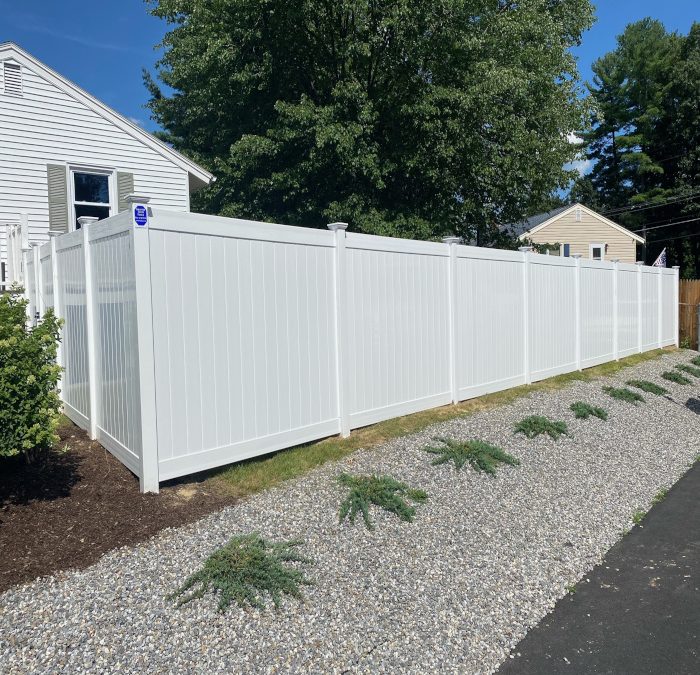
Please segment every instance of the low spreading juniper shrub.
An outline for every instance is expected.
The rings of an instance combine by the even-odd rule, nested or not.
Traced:
[[[515,433],[523,433],[528,438],[532,439],[544,433],[548,434],[552,439],[556,440],[562,435],[568,434],[568,429],[566,424],[562,421],[552,421],[543,416],[534,415],[523,419],[515,425]]]
[[[662,373],[661,377],[669,381],[682,385],[686,385],[691,384],[691,380],[676,371],[667,371]]]
[[[665,395],[669,393],[668,390],[650,381],[642,380],[629,380],[626,384],[630,385],[643,391],[649,393],[656,395]]]
[[[700,356],[697,356],[692,359],[691,359],[690,363],[696,366],[699,366],[700,368]]]
[[[265,593],[270,595],[275,607],[279,607],[283,595],[301,598],[301,585],[310,585],[302,570],[287,563],[312,564],[311,560],[299,554],[295,549],[303,543],[297,540],[272,544],[254,533],[234,537],[224,546],[212,554],[205,562],[201,570],[189,576],[180,588],[168,596],[168,600],[177,600],[178,607],[192,600],[202,597],[209,590],[219,595],[218,610],[224,612],[233,601],[243,608],[247,605],[260,608],[264,606]]]
[[[674,367],[678,370],[683,371],[681,372],[687,373],[697,378],[700,378],[700,368],[685,364],[676,364]]]
[[[424,448],[427,452],[438,456],[432,461],[432,465],[440,465],[452,461],[456,470],[460,470],[468,462],[475,470],[495,476],[497,466],[502,463],[514,466],[519,465],[519,460],[497,447],[479,440],[472,440],[464,442],[446,438],[435,438],[441,445]]]
[[[609,386],[605,386],[602,390],[613,398],[636,405],[640,402],[644,402],[644,398],[638,393],[627,388],[618,388]]]
[[[602,408],[593,406],[587,403],[580,401],[578,401],[571,404],[570,408],[577,419],[588,419],[591,415],[605,421],[608,419],[608,414],[606,410]]]
[[[427,498],[427,494],[423,490],[411,488],[405,484],[387,476],[361,476],[342,473],[337,477],[340,484],[349,488],[349,493],[341,505],[339,512],[339,522],[343,521],[347,516],[353,524],[358,513],[362,514],[365,525],[370,530],[375,529],[369,514],[370,505],[378,506],[396,515],[403,521],[412,522],[415,515],[415,507],[409,504],[407,500],[422,504]]]

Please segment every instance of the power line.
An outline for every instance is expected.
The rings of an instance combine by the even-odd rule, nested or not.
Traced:
[[[637,205],[628,206],[601,212],[603,215],[616,214],[628,211],[634,212],[656,208],[689,200],[694,198],[700,195],[700,192],[696,192],[682,197],[673,197],[658,203],[652,204],[650,199],[648,202],[643,202]],[[645,207],[644,204],[651,204]]]
[[[664,242],[677,240],[690,238],[700,236],[700,231],[695,233],[662,239],[657,239],[647,243],[652,243],[654,244]]]
[[[686,223],[694,222],[700,220],[700,217],[677,221],[670,221],[664,224],[659,225],[652,227],[643,227],[639,229],[630,231],[637,233],[640,232],[645,232],[649,231]],[[660,220],[656,222],[661,222]]]

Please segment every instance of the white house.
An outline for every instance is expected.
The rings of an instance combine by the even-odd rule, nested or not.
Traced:
[[[179,211],[190,211],[190,193],[211,183],[215,179],[210,173],[157,139],[33,57],[13,43],[1,43],[0,48],[0,285],[19,279],[20,248],[47,241],[50,231],[60,233],[78,228],[77,218],[81,216],[109,217],[127,208],[125,197],[130,193],[149,195],[152,205]],[[7,259],[10,248],[14,250],[15,260]]]

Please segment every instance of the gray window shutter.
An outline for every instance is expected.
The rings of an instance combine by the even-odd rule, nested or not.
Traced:
[[[47,164],[48,199],[49,213],[49,229],[58,232],[68,232],[69,226],[67,183],[67,174],[65,165]]]
[[[125,199],[127,195],[134,193],[134,177],[132,173],[122,172],[117,172],[118,211],[121,212],[127,210],[129,206]]]

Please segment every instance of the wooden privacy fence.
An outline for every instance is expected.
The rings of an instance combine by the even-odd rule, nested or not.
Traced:
[[[694,349],[698,349],[698,307],[700,304],[700,280],[684,280],[679,281],[679,321],[680,339],[683,344],[687,344]]]
[[[346,233],[342,223],[320,230],[145,208],[143,203],[119,215],[53,239],[24,260],[31,276],[26,291],[38,313],[51,305],[65,320],[60,356],[65,371],[61,390],[66,413],[139,476],[143,490],[158,490],[158,482],[339,433],[347,436],[351,429],[676,343],[678,332],[678,270],[462,246],[453,239],[438,243]]]

